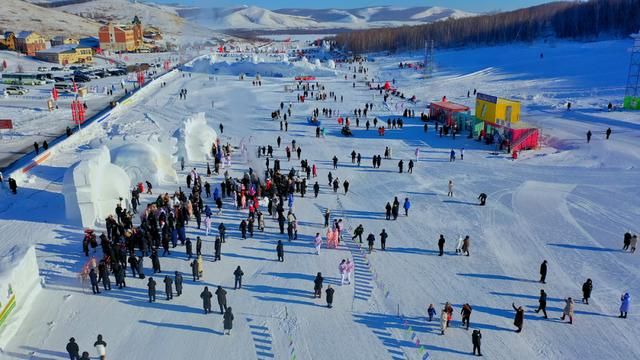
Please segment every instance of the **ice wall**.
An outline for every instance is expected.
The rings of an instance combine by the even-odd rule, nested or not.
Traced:
[[[41,285],[35,250],[34,246],[28,247],[14,246],[0,253],[0,352],[4,350],[10,340],[17,332],[30,309],[34,300],[38,295],[41,289]]]
[[[143,182],[149,180],[154,185],[158,184],[165,185],[176,184],[178,180],[176,172],[172,165],[174,162],[170,155],[147,143],[132,143],[117,147],[111,150],[111,155],[112,163],[123,169],[129,177],[131,182],[129,186],[133,186],[139,182]],[[155,143],[156,146],[160,144]]]
[[[118,166],[111,163],[111,157],[108,148],[104,146],[98,149],[91,150],[86,159],[80,161],[71,166],[65,173],[63,183],[63,192],[65,200],[66,217],[70,220],[78,222],[85,227],[93,227],[97,221],[103,221],[108,215],[113,214],[120,197],[124,199],[122,203],[125,208],[130,202],[130,190],[131,180],[125,171]]]
[[[197,59],[185,65],[184,70],[190,71],[224,75],[232,75],[237,76],[243,74],[253,78],[257,73],[264,77],[293,77],[301,74],[315,76],[336,76],[335,68],[326,67],[319,63],[311,64],[305,57],[302,61],[290,62],[289,59],[278,60],[268,59],[262,62],[257,56],[247,60],[234,62],[224,61],[219,61],[216,55],[208,55]]]

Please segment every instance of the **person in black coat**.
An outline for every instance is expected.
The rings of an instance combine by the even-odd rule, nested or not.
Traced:
[[[317,275],[314,280],[314,298],[321,298],[321,295],[323,283],[323,278],[321,272],[318,272]]]
[[[332,309],[333,297],[335,291],[331,286],[329,284],[325,292],[326,293],[326,297],[327,307]]]
[[[211,299],[213,295],[210,291],[209,291],[207,286],[205,286],[203,291],[201,292],[200,296],[203,301],[203,305],[204,313],[206,314],[211,313]]]
[[[480,206],[485,206],[486,202],[487,196],[485,193],[481,193],[478,197],[478,198],[480,201]]]
[[[75,338],[71,337],[73,338],[70,338],[69,342],[66,346],[66,350],[69,354],[70,360],[77,360],[80,358],[79,351],[79,347],[77,343],[75,342]]]
[[[241,232],[242,238],[242,239],[246,239],[247,238],[246,236],[247,228],[247,224],[246,220],[243,219],[240,224],[239,228]]]
[[[587,279],[587,281],[583,284],[582,288],[583,296],[582,302],[588,304],[589,304],[589,299],[593,288],[592,281],[591,279]]]
[[[440,233],[440,237],[438,241],[439,255],[439,256],[443,256],[444,250],[444,246],[446,241],[445,240],[444,236],[441,234]]]
[[[220,313],[223,314],[227,309],[227,303],[226,296],[227,292],[220,286],[219,285],[215,293],[217,297],[218,304],[220,308]]]
[[[129,262],[133,278],[134,277],[135,277],[137,273],[138,267],[138,260],[136,256],[132,255],[130,257],[129,255],[128,262]]]
[[[116,286],[117,286],[121,289],[126,286],[125,277],[125,268],[119,264],[117,262],[114,268],[114,273],[116,281]]]
[[[391,213],[392,207],[390,203],[388,201],[385,207],[386,212],[385,214],[386,220],[390,220],[391,218]]]
[[[477,330],[473,330],[472,336],[473,350],[473,354],[476,355],[476,350],[477,352],[477,356],[482,356],[481,351],[481,340],[482,336],[480,330],[476,329]]]
[[[173,291],[172,287],[173,283],[173,281],[167,274],[164,279],[163,281],[165,285],[166,299],[167,300],[171,300],[173,297]]]
[[[222,243],[225,243],[226,241],[226,236],[225,238],[226,232],[226,228],[224,224],[223,223],[219,223],[221,224],[218,226],[219,235]]]
[[[382,229],[382,232],[379,234],[381,242],[381,250],[386,250],[386,240],[388,236],[388,233],[386,233],[385,229]]]
[[[137,269],[138,275],[140,279],[144,279],[145,275],[144,274],[144,259],[143,257],[139,257],[137,260]]]
[[[183,278],[181,274],[177,271],[175,271],[175,280],[176,296],[180,296],[182,294],[183,284]]]
[[[541,265],[540,268],[540,277],[541,275],[539,282],[544,284],[545,283],[546,283],[547,267],[547,262],[548,261],[544,260]]]
[[[223,324],[224,330],[226,335],[230,335],[230,330],[232,329],[232,325],[234,318],[231,307],[227,308],[226,309],[223,318]]]
[[[148,285],[147,283],[148,290],[149,302],[155,302],[156,298],[156,283],[155,281],[151,276],[148,280]]]
[[[276,248],[278,260],[280,262],[284,262],[284,248],[283,244],[281,240],[278,240],[277,246]]]
[[[522,331],[523,324],[524,318],[524,309],[520,306],[516,308],[514,303],[512,303],[512,305],[513,309],[517,312],[514,318],[514,324],[517,328],[516,332],[519,333]]]
[[[215,239],[214,246],[214,261],[221,260],[221,245],[222,241],[221,241],[220,237],[217,236]]]
[[[186,240],[186,255],[188,256],[188,260],[190,260],[193,256],[192,242],[191,241],[188,237]]]
[[[371,233],[370,233],[367,238],[368,248],[369,253],[371,253],[373,250],[375,240],[375,236]]]
[[[240,266],[238,266],[234,272],[234,276],[235,280],[234,285],[234,290],[240,288],[242,288],[242,277],[244,274]]]
[[[159,257],[156,251],[154,250],[153,249],[150,257],[152,262],[153,273],[160,273],[161,271],[161,269]]]
[[[98,277],[96,272],[95,269],[92,268],[89,273],[89,276],[92,288],[92,292],[95,294],[99,294],[100,293],[98,283]]]
[[[319,193],[320,187],[317,181],[316,181],[314,185],[313,184],[313,189],[315,198],[317,198]]]
[[[199,280],[199,274],[197,260],[194,260],[190,265],[192,269],[193,280],[194,282],[198,280]]]
[[[541,311],[543,312],[545,320],[547,317],[548,319],[546,309],[547,295],[546,293],[542,288],[540,292],[539,303],[539,307],[534,311],[537,313]]]

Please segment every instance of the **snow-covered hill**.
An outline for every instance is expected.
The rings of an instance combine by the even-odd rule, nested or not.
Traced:
[[[475,15],[459,10],[437,7],[410,7],[406,8],[387,6],[350,9],[304,9],[294,8],[274,10],[269,10],[254,6],[245,6],[233,8],[177,8],[177,13],[186,18],[215,29],[303,29],[362,28],[381,27],[419,24],[452,18],[457,18]]]
[[[173,7],[147,3],[135,2],[127,0],[98,0],[58,7],[56,9],[101,22],[111,21],[124,23],[129,22],[133,19],[134,15],[138,16],[144,24],[156,26],[171,38],[175,40],[184,40],[209,38],[213,35],[210,30],[189,21],[178,15]]]
[[[3,0],[0,4],[0,28],[17,32],[23,30],[32,30],[48,36],[52,36],[64,34],[75,36],[79,36],[96,35],[99,27],[98,23],[89,19],[84,19],[75,15],[63,12],[55,8],[45,8],[20,0]]]

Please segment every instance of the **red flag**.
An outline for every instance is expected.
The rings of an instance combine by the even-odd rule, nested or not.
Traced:
[[[74,93],[77,93],[78,91],[77,84],[74,79],[73,84],[73,89]]]
[[[59,97],[59,94],[56,88],[54,87],[52,90],[52,97],[54,101],[57,101]]]

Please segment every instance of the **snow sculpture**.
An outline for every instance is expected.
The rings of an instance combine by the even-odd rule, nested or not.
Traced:
[[[204,162],[212,158],[211,153],[212,146],[217,140],[218,136],[216,131],[207,124],[204,111],[196,114],[184,121],[183,125],[179,132],[178,139],[178,157],[183,157],[188,161]]]
[[[0,314],[6,315],[0,318],[0,354],[5,348],[13,336],[16,334],[29,311],[32,303],[39,293],[41,289],[39,271],[34,247],[18,246],[14,246],[5,250],[0,252]]]
[[[111,163],[110,151],[104,146],[98,149],[91,150],[87,158],[74,164],[65,172],[62,191],[65,198],[65,210],[67,219],[80,222],[83,227],[93,227],[97,221],[101,221],[111,214],[115,215],[115,207],[121,197],[123,199],[122,205],[125,209],[130,202],[130,192],[129,187],[131,182],[126,172],[118,166]]]
[[[178,180],[176,172],[172,166],[173,162],[170,155],[162,152],[152,145],[145,143],[132,143],[123,145],[111,150],[111,155],[112,163],[123,169],[128,175],[131,181],[130,186],[134,187],[137,183],[149,180],[154,185],[159,184],[163,185],[176,184]]]

